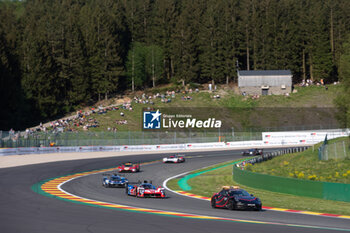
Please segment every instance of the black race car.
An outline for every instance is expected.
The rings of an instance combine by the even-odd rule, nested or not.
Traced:
[[[242,155],[245,156],[250,156],[263,155],[263,149],[248,149],[250,150],[246,150],[242,152]]]
[[[231,210],[240,209],[252,209],[258,211],[262,210],[262,204],[259,198],[255,197],[251,194],[244,190],[239,188],[238,186],[224,186],[220,192],[214,194],[211,199],[211,206],[214,208],[226,208]]]

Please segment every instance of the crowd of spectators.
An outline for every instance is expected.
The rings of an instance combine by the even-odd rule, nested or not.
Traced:
[[[307,80],[302,80],[302,82],[298,85],[304,87],[315,85],[318,86],[324,86],[327,91],[328,87],[326,85],[326,84],[323,79],[321,79],[318,81],[314,81],[311,79],[305,79]],[[339,84],[339,82],[333,82],[333,85],[335,85]]]
[[[175,92],[176,91],[167,91],[163,94],[158,93],[156,94],[152,94],[148,95],[144,93],[140,96],[134,96],[134,98],[133,99],[136,104],[140,103],[143,104],[149,104],[154,105],[156,99],[160,99],[162,103],[170,103],[172,99],[176,97],[176,93],[180,92],[179,91]]]
[[[107,113],[111,111],[120,111],[120,117],[124,118],[125,116],[124,111],[133,111],[132,103],[139,104],[147,104],[154,105],[157,99],[164,103],[169,103],[175,98],[177,94],[182,94],[182,100],[193,100],[191,95],[194,91],[191,89],[182,91],[178,90],[169,90],[164,93],[148,94],[144,93],[139,96],[135,96],[132,101],[125,101],[122,105],[116,106],[117,105],[104,107],[100,105],[101,106],[96,107],[92,107],[85,111],[81,110],[77,111],[76,115],[69,117],[52,121],[43,125],[41,122],[39,126],[34,128],[26,129],[25,134],[25,138],[37,132],[44,132],[48,131],[53,132],[78,131],[79,128],[85,131],[89,130],[91,128],[97,128],[101,126],[95,115],[102,115]],[[128,119],[117,119],[113,121],[117,125],[124,125],[128,124]],[[110,131],[117,131],[117,126],[113,127],[108,127],[107,130]],[[199,92],[198,87],[194,92]]]
[[[26,129],[25,133],[25,137],[30,135],[36,132],[44,132],[48,131],[53,132],[76,131],[80,128],[86,131],[92,128],[96,128],[100,127],[99,121],[97,120],[96,115],[101,115],[105,114],[110,111],[127,110],[131,111],[133,110],[130,102],[122,104],[119,108],[119,106],[112,106],[102,107],[104,106],[92,107],[86,111],[80,110],[76,112],[76,115],[70,117],[49,122],[45,126],[41,123],[36,128]],[[115,124],[127,124],[127,120],[117,120]],[[123,118],[124,114],[125,113],[121,112],[120,114]]]

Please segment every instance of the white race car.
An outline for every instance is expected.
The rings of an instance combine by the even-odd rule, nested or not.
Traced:
[[[163,163],[180,163],[185,162],[185,160],[184,155],[172,155],[172,156],[164,158],[163,159]]]

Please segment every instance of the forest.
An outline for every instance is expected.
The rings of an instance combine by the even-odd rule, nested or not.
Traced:
[[[236,83],[237,70],[284,69],[292,70],[294,83],[299,83],[302,79],[324,80],[327,84],[341,79],[339,69],[344,53],[343,44],[349,44],[350,20],[350,0],[345,0],[27,0],[23,1],[0,1],[0,95],[1,99],[0,130],[25,128],[41,121],[52,119],[81,107],[126,91],[142,90],[169,83],[184,84],[196,83],[201,84],[210,82],[220,84]]]

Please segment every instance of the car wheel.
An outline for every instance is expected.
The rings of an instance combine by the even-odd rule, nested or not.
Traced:
[[[217,208],[216,205],[216,201],[217,200],[213,199],[212,198],[211,203],[212,208]]]
[[[232,210],[236,209],[236,206],[233,200],[229,200],[228,204],[226,205],[227,209]]]
[[[255,210],[256,211],[261,211],[262,210],[262,206],[260,205],[256,207]]]

